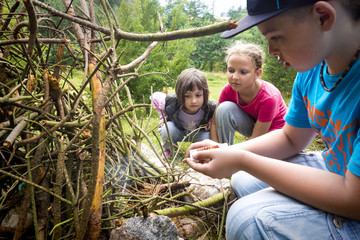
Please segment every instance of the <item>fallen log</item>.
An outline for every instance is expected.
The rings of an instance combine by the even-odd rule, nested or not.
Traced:
[[[229,197],[231,191],[227,189],[223,192],[221,192],[209,198],[202,201],[197,202],[191,205],[184,206],[176,208],[169,208],[158,210],[156,210],[153,212],[159,215],[164,215],[170,217],[175,217],[180,216],[187,215],[194,212],[199,211],[205,208],[215,205],[220,202]]]

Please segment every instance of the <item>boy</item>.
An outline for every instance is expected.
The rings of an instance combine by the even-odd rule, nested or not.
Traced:
[[[305,0],[247,0],[248,16],[241,20],[237,28],[223,33],[221,37],[228,38],[256,25],[268,41],[270,54],[277,57],[287,67],[292,67],[299,72],[294,84],[292,97],[283,128],[230,147],[197,152],[193,157],[199,161],[183,160],[194,169],[210,176],[220,178],[232,175],[232,186],[240,199],[232,205],[228,213],[226,227],[226,239],[360,239],[360,133],[359,129],[360,105],[360,59],[360,0],[333,0],[327,1]],[[318,133],[328,147],[323,153],[299,153],[312,141]],[[209,140],[190,145],[189,150],[215,144]]]

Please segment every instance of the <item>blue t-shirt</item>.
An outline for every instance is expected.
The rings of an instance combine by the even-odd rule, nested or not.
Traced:
[[[355,175],[360,176],[360,133],[359,129],[360,107],[360,60],[358,60],[337,87],[331,92],[325,91],[321,84],[319,75],[321,64],[309,71],[304,73],[299,73],[296,78],[293,89],[293,94],[288,111],[285,117],[286,122],[294,127],[305,128],[314,128],[323,140],[327,148],[322,154],[328,170],[344,176],[348,168]],[[325,65],[323,74],[326,86],[330,89],[340,77],[341,74],[334,76],[328,75],[326,71],[328,65]]]

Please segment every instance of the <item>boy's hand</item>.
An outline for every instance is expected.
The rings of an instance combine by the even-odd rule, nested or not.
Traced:
[[[186,157],[190,157],[190,150],[199,148],[212,146],[218,144],[218,143],[208,139],[205,140],[191,144],[188,148],[186,153]]]
[[[183,160],[186,163],[192,168],[197,171],[214,178],[224,178],[230,176],[234,173],[240,170],[240,165],[241,165],[240,161],[242,154],[246,152],[246,151],[241,150],[230,147],[224,147],[226,148],[221,148],[199,151],[192,155],[195,160],[188,157]],[[211,141],[213,146],[215,142]],[[204,140],[204,141],[208,142],[208,140]]]

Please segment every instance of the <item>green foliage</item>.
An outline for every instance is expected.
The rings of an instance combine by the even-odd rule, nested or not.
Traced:
[[[263,73],[262,78],[272,83],[281,91],[284,98],[289,98],[291,97],[293,82],[296,76],[296,72],[294,69],[290,68],[285,68],[281,63],[277,61],[277,58],[273,57],[268,57],[265,65]]]
[[[227,14],[227,15],[230,19],[238,21],[240,19],[247,14],[247,13],[246,9],[241,7],[240,5],[238,9],[230,9]]]
[[[153,87],[153,91],[162,91],[163,87],[168,86],[174,86],[177,77],[181,71],[190,66],[190,62],[189,58],[190,54],[194,49],[194,40],[190,39],[183,39],[159,44],[152,52],[141,69],[139,73],[160,72],[166,72],[170,78],[160,75],[153,75],[142,77],[133,81],[128,84],[133,100],[137,102],[149,101],[149,97],[151,93],[151,87]],[[163,21],[168,31],[172,31],[187,28],[189,22],[188,19],[189,17],[185,11],[193,13],[195,10],[191,8],[185,8],[186,1],[177,1],[169,5],[164,10],[159,4],[158,0],[122,0],[116,11],[120,26],[125,30],[130,32],[153,33],[158,31],[160,26],[157,14],[157,12],[166,13]],[[143,54],[150,43],[144,42],[144,43],[125,41],[120,41],[117,50],[119,53],[124,50],[120,63],[127,64]]]
[[[195,67],[206,72],[226,72],[226,65],[224,61],[224,49],[234,41],[239,39],[261,45],[266,51],[267,43],[256,27],[252,28],[231,39],[222,39],[219,34],[193,39],[178,40],[161,43],[154,49],[142,67],[139,73],[160,72],[166,72],[170,78],[158,74],[142,77],[128,84],[134,101],[139,102],[148,101],[152,87],[154,91],[162,91],[163,87],[174,87],[177,77],[181,71],[189,67]],[[115,7],[115,12],[119,20],[119,24],[123,30],[131,32],[152,33],[157,32],[160,26],[157,11],[161,15],[164,27],[166,31],[173,31],[203,26],[214,23],[219,20],[212,15],[207,7],[202,2],[193,0],[167,0],[167,6],[161,7],[158,0],[122,0],[118,2],[110,2],[111,5]],[[294,70],[285,68],[273,57],[267,55],[262,78],[272,83],[280,89],[285,97],[289,98],[291,94],[292,83],[296,74]],[[145,51],[149,44],[122,40],[118,44],[117,53],[124,52],[120,61],[121,64],[127,64],[135,59]],[[231,19],[237,20],[246,15],[246,10],[240,6],[238,9],[232,9],[226,14]]]
[[[217,72],[226,70],[226,65],[224,61],[225,54],[224,50],[227,46],[233,42],[233,39],[222,39],[218,33],[214,35],[208,36],[196,39],[195,45],[195,49],[192,53],[190,57],[192,61],[192,65],[204,71]],[[246,11],[240,7],[237,9],[232,9],[228,12],[228,16],[230,16],[230,19],[234,19],[241,18],[241,16],[245,15]],[[217,21],[214,16],[208,13],[198,18],[204,23],[209,24],[215,23]]]
[[[221,38],[219,33],[214,35],[208,36],[196,39],[196,45],[195,51],[192,52],[190,58],[191,56],[192,64],[197,68],[206,71],[216,71],[214,72],[223,71],[226,69],[226,65],[224,61],[224,48],[227,44],[227,40]]]

